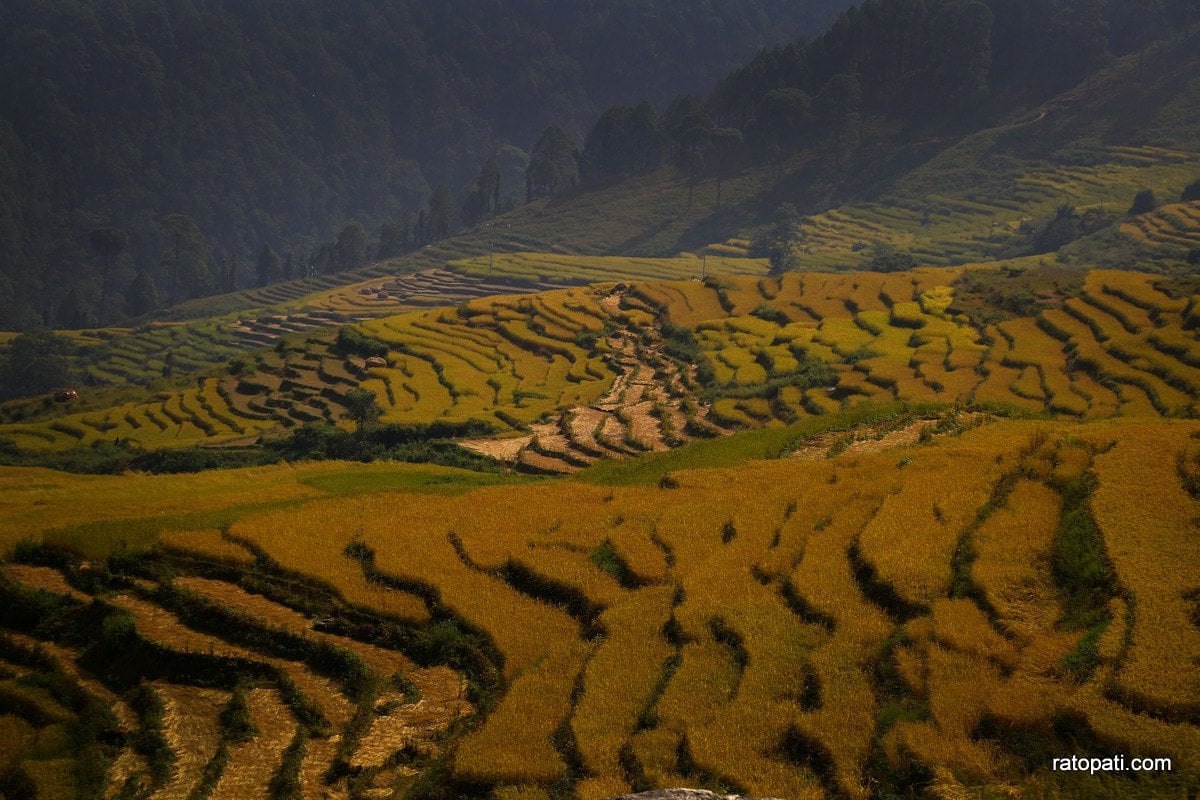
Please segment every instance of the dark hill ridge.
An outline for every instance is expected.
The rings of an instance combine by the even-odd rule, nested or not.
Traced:
[[[708,176],[696,186],[690,208],[688,179],[675,167],[535,201],[420,250],[361,269],[191,301],[132,323],[135,328],[78,334],[77,377],[53,385],[143,383],[166,376],[166,343],[174,354],[171,375],[209,370],[250,347],[274,345],[278,337],[438,305],[455,305],[465,298],[608,280],[688,278],[699,274],[706,262],[710,272],[739,271],[744,259],[723,266],[719,258],[746,256],[752,240],[768,230],[759,221],[784,201],[798,204],[804,214],[799,268],[809,270],[862,268],[875,257],[875,242],[893,243],[920,264],[948,266],[1054,254],[1078,274],[1093,267],[1177,271],[1200,246],[1200,212],[1194,203],[1177,203],[1184,188],[1200,176],[1200,102],[1199,30],[1120,60],[1044,104],[974,134],[894,147],[883,139],[862,142],[842,170],[819,153],[800,153],[786,161],[779,179],[770,165],[748,167],[723,179],[722,207],[715,207],[715,180]],[[1136,193],[1151,188],[1163,205],[1144,215],[1125,214]],[[630,256],[671,256],[685,250],[695,256],[648,261]],[[1058,209],[1065,204],[1077,209],[1059,221]]]
[[[726,32],[716,51],[675,22],[673,4],[647,17],[609,8],[588,28],[575,10],[549,10],[530,0],[502,19],[495,8],[447,24],[457,36],[427,36],[430,20],[392,8],[367,31],[352,7],[336,19],[303,5],[288,24],[241,9],[221,17],[199,58],[189,50],[203,17],[168,26],[169,14],[96,12],[59,39],[35,25],[40,10],[0,8],[13,79],[0,96],[0,134],[8,160],[0,170],[0,330],[41,323],[74,329],[113,323],[189,298],[225,297],[198,310],[246,308],[230,291],[308,275],[316,291],[376,258],[411,253],[394,266],[359,275],[442,266],[448,261],[493,250],[649,255],[672,254],[755,232],[784,201],[811,215],[851,201],[901,205],[920,216],[941,207],[926,197],[984,190],[1009,194],[1029,158],[1089,168],[1103,160],[1103,146],[1191,147],[1196,135],[1189,44],[1162,42],[1196,19],[1194,2],[1167,0],[1131,23],[1126,5],[1089,0],[1070,8],[1045,0],[1004,3],[975,0],[879,0],[848,11],[822,37],[763,52],[719,84],[710,101],[674,102],[660,117],[649,104],[609,108],[563,158],[583,172],[584,187],[549,190],[554,194],[450,239],[471,198],[488,197],[483,218],[524,198],[523,154],[509,147],[495,152],[500,188],[459,190],[494,144],[552,118],[584,121],[633,73],[659,76],[630,99],[658,100],[672,70],[652,68],[647,59],[689,64],[693,47],[715,62],[775,5],[767,0],[741,7],[744,20],[714,4],[687,25]],[[514,69],[526,17],[555,33],[528,70]],[[136,102],[84,77],[132,60],[125,85],[137,90]],[[497,76],[546,79],[527,92],[538,107],[532,118]],[[639,50],[627,30],[665,30],[671,46]],[[606,54],[591,60],[562,56],[574,42]],[[104,242],[120,244],[108,224],[129,233],[128,244],[105,256]],[[559,94],[562,79],[605,89]],[[32,83],[48,58],[59,79]],[[649,157],[622,157],[650,142]],[[805,6],[814,13],[831,11],[837,2]],[[388,38],[388,24],[402,25],[404,36]],[[186,124],[203,107],[202,125]]]
[[[0,2],[0,220],[0,296],[16,296],[15,308],[0,303],[0,329],[26,324],[55,313],[67,287],[76,286],[94,302],[100,278],[89,275],[88,231],[112,224],[130,235],[123,261],[118,259],[113,296],[123,293],[138,270],[149,272],[166,301],[169,281],[160,263],[168,235],[159,224],[166,213],[188,214],[218,252],[206,275],[187,275],[176,299],[219,290],[225,271],[239,271],[223,253],[249,260],[268,241],[279,249],[308,250],[353,218],[374,226],[417,209],[439,183],[457,193],[494,152],[506,176],[502,194],[524,195],[522,159],[543,126],[553,121],[583,129],[608,104],[648,100],[662,104],[680,92],[706,92],[715,80],[762,47],[820,31],[848,0],[731,0],[655,2],[564,3],[541,0],[434,2],[223,2],[201,4],[79,0],[71,2]]]
[[[1112,160],[1134,167],[1151,161],[1141,150],[1196,152],[1200,141],[1200,28],[1112,63],[1031,109],[1015,110],[992,126],[975,132],[911,141],[896,141],[884,130],[861,141],[852,159],[839,166],[819,152],[801,152],[786,161],[778,178],[770,165],[746,167],[723,179],[722,207],[714,205],[714,177],[705,177],[689,207],[686,175],[672,167],[521,206],[486,223],[402,257],[348,273],[280,284],[268,294],[253,289],[184,304],[168,312],[173,319],[189,319],[294,300],[337,284],[351,284],[385,275],[440,267],[458,259],[486,256],[488,252],[543,252],[660,257],[697,249],[761,226],[780,202],[791,202],[807,215],[850,204],[873,203],[921,217],[924,207],[934,208],[954,197],[967,206],[982,205],[988,197],[1000,201],[993,211],[1045,211],[1019,194],[1018,181],[1040,170],[1092,171]],[[1109,179],[1101,176],[1074,187],[1066,182],[1035,197],[1042,203],[1066,201],[1086,207],[1101,198],[1089,186]],[[1103,195],[1110,208],[1124,212],[1137,189],[1114,185]],[[945,252],[930,263],[961,263]],[[989,227],[993,219],[978,213],[980,229]],[[1187,171],[1179,186],[1199,176]],[[1163,203],[1177,200],[1160,191]]]

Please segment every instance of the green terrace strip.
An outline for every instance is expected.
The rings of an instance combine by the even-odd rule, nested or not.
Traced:
[[[7,463],[55,465],[89,471],[175,471],[270,463],[282,458],[396,458],[488,470],[506,465],[531,474],[572,474],[603,460],[657,453],[743,429],[773,428],[841,412],[860,404],[931,403],[1081,419],[1121,416],[1193,416],[1200,384],[1200,347],[1195,344],[1190,284],[1183,279],[1117,270],[1092,270],[1079,275],[1030,265],[1009,281],[997,268],[920,268],[898,272],[790,273],[780,277],[709,276],[703,281],[608,283],[532,294],[470,299],[456,306],[385,317],[235,359],[224,369],[140,398],[125,391],[107,408],[101,395],[87,411],[45,409],[0,426],[0,452]]]

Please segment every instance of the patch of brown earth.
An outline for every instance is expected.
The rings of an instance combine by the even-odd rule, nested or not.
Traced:
[[[466,699],[466,684],[458,674],[446,667],[435,667],[413,675],[413,681],[420,691],[420,698],[414,703],[403,703],[394,695],[380,698],[376,706],[376,716],[351,760],[352,766],[368,768],[381,766],[391,755],[408,746],[424,756],[432,755],[436,751],[435,740],[457,719],[472,712],[473,707]]]
[[[59,571],[49,567],[20,564],[8,564],[3,567],[4,574],[15,581],[29,587],[68,596],[85,603],[91,602],[92,597],[76,589],[70,585]]]
[[[955,411],[951,416],[954,424],[946,431],[937,434],[933,431],[940,422],[940,418],[928,418],[916,420],[895,428],[890,422],[867,425],[848,431],[833,431],[816,436],[804,441],[789,457],[801,460],[822,460],[831,457],[831,450],[852,437],[851,442],[841,450],[841,454],[870,454],[913,445],[920,442],[926,430],[932,438],[940,438],[952,432],[984,424],[992,419],[991,415],[979,412],[960,413]]]
[[[532,435],[518,437],[498,439],[466,439],[457,441],[459,446],[498,460],[508,462],[515,461],[520,452],[534,439]]]

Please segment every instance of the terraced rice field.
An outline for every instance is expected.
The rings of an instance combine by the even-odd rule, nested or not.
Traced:
[[[489,296],[539,292],[568,286],[579,282],[572,276],[553,277],[543,281],[515,280],[502,272],[481,275],[445,269],[431,269],[394,277],[384,277],[337,288],[331,291],[304,298],[298,305],[302,309],[363,318],[389,315],[408,310],[454,305],[467,300]]]
[[[509,252],[458,258],[451,247],[441,265],[395,276],[396,265],[385,262],[353,275],[355,282],[345,283],[349,276],[328,276],[294,281],[239,293],[237,313],[179,323],[151,323],[140,328],[69,332],[85,349],[81,361],[88,380],[101,385],[139,384],[220,364],[245,349],[270,346],[282,337],[417,309],[455,304],[474,297],[531,292],[600,281],[677,280],[713,275],[764,275],[766,261],[749,258],[750,240],[737,238],[667,259],[526,252]],[[1098,163],[1087,166],[1033,165],[1007,187],[959,196],[943,196],[920,191],[921,201],[900,200],[834,208],[807,218],[801,223],[800,259],[804,270],[859,268],[871,257],[873,244],[886,243],[912,253],[921,265],[957,265],[988,262],[1010,247],[1023,222],[1045,216],[1061,204],[1122,209],[1139,189],[1152,185],[1161,197],[1174,197],[1200,168],[1200,154],[1149,147],[1116,147],[1097,153]],[[1120,231],[1142,247],[1157,248],[1177,258],[1200,245],[1200,207],[1195,203],[1174,203],[1119,224]],[[523,240],[517,237],[503,246],[519,249]]]
[[[318,422],[347,426],[346,391],[358,387],[374,392],[385,424],[478,423],[497,437],[466,442],[470,448],[532,472],[574,472],[601,458],[624,458],[735,430],[788,423],[869,401],[934,402],[984,406],[1086,419],[1123,415],[1187,417],[1200,413],[1200,342],[1191,323],[1195,301],[1168,278],[1133,272],[1095,270],[1086,275],[1080,295],[1049,306],[1036,317],[1011,319],[977,328],[955,308],[955,283],[963,269],[929,267],[901,273],[790,273],[780,278],[730,275],[694,281],[612,283],[519,295],[467,299],[455,308],[437,308],[365,321],[356,327],[387,353],[372,360],[340,350],[331,334],[313,336],[264,351],[232,373],[200,377],[195,388],[98,411],[65,415],[48,421],[0,425],[0,434],[24,449],[59,449],[101,441],[127,441],[148,449],[252,442],[263,433]],[[696,344],[694,354],[666,341],[680,329]]]
[[[625,325],[605,340],[607,368],[616,373],[601,396],[573,396],[564,411],[556,411],[549,421],[532,422],[529,434],[507,438],[463,440],[465,447],[512,464],[517,469],[537,473],[573,473],[605,458],[627,458],[647,452],[660,452],[693,440],[698,435],[717,435],[725,431],[705,422],[710,410],[695,397],[695,380],[688,367],[664,355],[662,343],[653,340],[654,328],[642,328],[640,337],[619,310],[626,297],[622,294],[611,294],[600,303]]]
[[[142,384],[160,378],[213,367],[248,349],[270,347],[279,339],[417,309],[442,307],[481,297],[538,292],[596,281],[686,277],[703,272],[705,260],[689,256],[672,259],[635,259],[517,254],[454,261],[446,268],[432,268],[393,277],[384,269],[366,272],[375,276],[348,285],[333,276],[292,282],[241,293],[250,307],[235,314],[186,322],[153,322],[135,330],[110,328],[97,331],[63,331],[86,349],[82,361],[88,380],[101,385]],[[712,258],[707,268],[732,273],[766,271],[763,262],[740,258]]]
[[[867,399],[993,404],[1031,411],[1087,418],[1117,414],[1194,416],[1200,380],[1197,340],[1187,321],[1193,301],[1175,296],[1170,279],[1132,272],[1094,271],[1087,275],[1083,294],[1034,318],[1009,320],[980,332],[953,313],[953,282],[961,272],[953,269],[921,269],[909,273],[791,274],[779,279],[725,278],[707,285],[635,284],[633,292],[677,324],[693,327],[714,372],[714,381],[733,395],[713,405],[715,420],[727,425],[757,426],[769,421],[789,421]],[[805,364],[824,364],[831,372],[827,385],[800,393],[786,380]]]
[[[801,225],[800,260],[805,269],[853,269],[869,260],[873,243],[886,243],[912,253],[921,265],[957,265],[989,261],[1010,247],[1023,222],[1050,214],[1064,203],[1080,208],[1126,209],[1138,190],[1153,186],[1161,197],[1175,197],[1200,169],[1200,153],[1151,147],[1111,147],[1095,153],[1094,162],[1084,166],[1029,164],[1009,185],[956,196],[933,194],[923,188],[912,192],[920,201],[901,198],[881,203],[840,207],[806,218]],[[1122,232],[1140,242],[1178,249],[1194,247],[1197,221],[1194,204],[1172,205],[1120,225]]]
[[[472,709],[460,673],[445,666],[419,667],[400,651],[319,629],[314,618],[260,594],[251,594],[228,580],[185,575],[172,585],[140,581],[133,592],[109,595],[96,606],[111,619],[100,640],[115,637],[113,619],[127,622],[123,648],[138,651],[133,660],[104,650],[104,641],[87,646],[59,644],[7,630],[0,637],[0,654],[25,665],[0,683],[5,722],[14,736],[46,740],[90,735],[108,737],[106,746],[60,753],[33,742],[6,754],[5,768],[18,768],[42,786],[38,797],[67,797],[40,780],[50,756],[58,757],[59,778],[102,797],[137,796],[160,798],[220,797],[234,799],[271,796],[282,782],[295,786],[296,797],[347,797],[347,770],[353,770],[358,791],[403,788],[417,772],[396,763],[426,763],[440,753],[442,733]],[[0,580],[7,604],[34,597],[71,620],[94,598],[66,582],[62,572],[47,566],[10,565]],[[343,624],[363,635],[364,614],[341,604],[329,590],[317,589],[304,597],[307,605],[324,596],[325,626]],[[167,556],[176,570],[211,569],[215,564],[193,555],[180,560]],[[261,591],[284,593],[288,582],[276,574],[257,584]],[[49,686],[47,693],[24,687]],[[393,624],[376,617],[375,626]]]
[[[1112,797],[1139,790],[1186,796],[1200,780],[1200,677],[1194,599],[1200,591],[1194,488],[1200,424],[1185,420],[1018,421],[953,413],[791,442],[795,458],[671,472],[668,480],[603,485],[575,479],[481,488],[458,496],[368,492],[346,497],[300,497],[288,509],[242,509],[222,537],[173,533],[169,550],[111,560],[105,573],[56,555],[55,567],[20,565],[7,569],[0,588],[28,606],[30,590],[76,609],[107,581],[124,581],[101,601],[162,652],[187,653],[191,670],[215,669],[213,659],[241,659],[257,683],[202,689],[166,674],[148,684],[164,709],[161,726],[172,767],[155,778],[152,758],[139,768],[163,796],[186,796],[207,779],[219,796],[257,794],[282,775],[301,781],[304,797],[342,791],[347,773],[381,797],[403,791],[436,753],[445,753],[444,787],[459,797],[543,796],[565,790],[584,800],[655,786],[706,785],[760,796],[873,798],[920,785],[941,796],[1044,791],[1075,797],[1084,779],[1051,771],[1049,760],[1026,758],[1028,742],[1068,755],[1081,738],[1112,752],[1173,758],[1172,774],[1087,779]],[[443,666],[417,666],[396,633],[446,621],[477,633],[492,655],[464,662],[471,680],[494,680],[495,694],[481,715],[446,744],[437,735],[473,708],[462,695],[462,676]],[[416,591],[441,622],[397,622],[390,597]],[[111,683],[75,645],[56,645],[85,681]],[[42,717],[4,723],[24,731],[70,715],[39,699]],[[258,639],[214,623],[211,607],[236,616]],[[112,480],[71,479],[82,502]],[[257,733],[240,739],[228,708],[241,708]],[[0,698],[25,690],[19,676],[0,680]],[[327,667],[362,663],[366,682]],[[229,555],[238,546],[258,557],[252,563]],[[149,725],[138,710],[123,725]],[[35,617],[19,623],[40,636]],[[374,596],[355,586],[369,576]]]
[[[152,322],[135,329],[114,328],[59,332],[84,348],[79,359],[88,383],[115,386],[146,383],[199,370],[209,370],[248,350],[270,347],[280,339],[411,310],[456,304],[467,299],[498,294],[532,293],[580,282],[572,277],[556,282],[516,281],[502,277],[487,279],[443,269],[432,269],[396,276],[382,272],[368,281],[347,285],[332,277],[284,284],[243,293],[254,305],[239,313],[185,322]],[[0,346],[17,334],[0,333]]]
[[[603,291],[582,289],[545,293],[534,298],[506,297],[471,300],[454,311],[438,311],[383,319],[364,324],[361,330],[391,348],[388,366],[371,374],[366,385],[374,389],[384,408],[384,420],[413,423],[443,416],[455,420],[487,418],[495,410],[525,424],[569,403],[591,401],[613,377],[602,356],[583,340],[598,336],[607,321],[598,304]]]
[[[381,364],[339,352],[329,336],[258,354],[253,369],[206,380],[196,392],[167,396],[157,403],[118,408],[102,414],[70,415],[51,423],[10,426],[8,434],[24,448],[59,447],[89,443],[108,434],[152,447],[244,441],[266,430],[320,421],[338,424],[347,417],[344,398],[347,389],[361,387],[375,392],[386,423],[479,422],[501,431],[536,426],[536,436],[483,446],[488,451],[520,443],[509,459],[532,471],[571,471],[607,455],[630,455],[687,441],[689,421],[704,417],[703,405],[683,403],[694,391],[657,344],[644,344],[629,331],[651,318],[645,308],[621,308],[621,295],[608,286],[550,291],[533,297],[513,296],[474,299],[455,308],[416,312],[363,323],[358,329],[392,350]],[[163,423],[143,432],[132,422]]]
[[[1140,215],[1132,220],[1121,224],[1120,229],[1122,233],[1138,242],[1185,253],[1193,249],[1200,248],[1200,202],[1193,202],[1166,205],[1152,212]]]
[[[762,275],[767,272],[767,260],[732,256],[698,256],[689,252],[668,258],[638,258],[618,256],[580,256],[545,253],[512,253],[454,261],[448,266],[454,271],[486,278],[499,277],[529,281],[590,283],[607,281],[693,279],[707,274]]]
[[[231,357],[239,351],[241,344],[229,321],[213,320],[185,324],[153,323],[134,330],[120,331],[97,342],[85,342],[81,360],[88,379],[100,385],[142,384],[154,380],[208,368]]]
[[[214,377],[202,377],[197,387],[180,392],[161,393],[153,400],[130,403],[98,411],[68,414],[50,422],[5,425],[3,434],[18,446],[27,449],[58,449],[77,446],[88,446],[97,441],[114,441],[131,443],[145,449],[154,449],[225,443],[254,439],[274,424],[266,422],[267,417],[250,413],[233,400],[226,385]]]

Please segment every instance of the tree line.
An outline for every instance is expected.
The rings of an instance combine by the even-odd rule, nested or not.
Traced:
[[[678,97],[660,117],[650,104],[611,107],[600,116],[587,135],[578,161],[583,177],[596,179],[645,171],[673,161],[689,173],[728,164],[732,158],[778,159],[803,148],[826,144],[838,159],[855,149],[867,118],[894,135],[919,133],[922,128],[950,134],[978,128],[1015,108],[1031,107],[1073,86],[1113,58],[1142,50],[1150,43],[1200,21],[1195,0],[868,0],[842,13],[826,34],[767,49],[719,82],[706,102],[694,97]]]
[[[400,142],[394,121],[372,120],[372,100],[398,91],[382,75],[351,92],[321,75],[320,113],[290,120],[298,128],[333,127],[341,148],[360,143],[364,150],[344,165],[336,182],[296,183],[313,168],[303,157],[332,155],[294,130],[230,131],[238,147],[270,151],[258,159],[243,151],[229,153],[240,170],[221,178],[238,183],[232,194],[213,182],[199,188],[203,205],[179,201],[178,186],[160,195],[168,213],[105,214],[101,209],[135,206],[138,193],[154,193],[148,176],[74,208],[73,218],[62,208],[40,223],[29,210],[18,161],[30,153],[11,124],[16,91],[0,92],[0,141],[12,145],[0,171],[0,327],[90,326],[138,316],[181,300],[283,280],[355,269],[373,260],[398,256],[528,202],[673,164],[694,188],[700,180],[715,180],[719,207],[722,179],[748,163],[773,163],[779,172],[786,158],[802,149],[823,148],[838,166],[854,157],[869,124],[895,138],[953,134],[979,127],[1016,107],[1030,107],[1079,82],[1115,56],[1138,52],[1150,42],[1200,20],[1192,0],[869,0],[844,12],[821,36],[763,49],[752,60],[727,73],[707,98],[687,93],[610,106],[583,125],[576,106],[533,136],[526,120],[519,143],[462,145],[462,136],[430,122],[417,140]],[[80,166],[79,180],[121,185],[116,176],[101,177],[113,152],[138,152],[141,142],[104,142],[89,162],[60,141],[65,161]],[[152,46],[142,55],[145,69],[128,79],[162,102],[171,67]],[[405,96],[400,106],[445,120],[455,92],[444,86],[424,99]],[[448,166],[434,187],[426,171],[397,167],[395,151],[409,149]],[[8,39],[38,39],[15,8],[0,0],[0,23],[14,22]],[[215,225],[212,205],[233,196],[237,220]],[[164,11],[148,22],[126,8],[134,24],[156,33],[172,19]],[[389,154],[362,138],[391,128]],[[281,170],[272,168],[267,157],[285,152],[294,160]],[[91,101],[104,109],[121,99],[113,90]],[[175,41],[174,58],[199,58],[183,43]],[[484,64],[487,58],[468,46],[462,58]],[[347,73],[346,64],[328,63],[331,75]],[[221,141],[219,133],[203,132],[205,142]],[[50,185],[42,209],[53,207]],[[375,19],[385,29],[399,21]],[[72,118],[57,120],[69,132]]]
[[[0,273],[0,331],[38,324],[111,323],[162,303],[256,284],[265,243],[279,253],[280,265],[264,258],[266,273],[282,275],[292,251],[291,275],[342,267],[359,251],[355,219],[370,232],[369,255],[432,240],[462,219],[473,221],[523,197],[528,145],[552,119],[576,128],[620,98],[644,95],[659,103],[688,87],[707,86],[762,45],[825,26],[851,0],[707,0],[701,8],[689,0],[560,3],[553,0],[394,2],[298,0],[285,4],[231,0],[0,0]],[[490,156],[504,181],[498,197],[494,177],[478,195],[467,188]],[[93,247],[92,231],[122,231],[125,245],[109,256]]]

